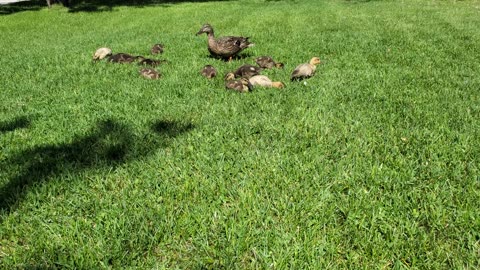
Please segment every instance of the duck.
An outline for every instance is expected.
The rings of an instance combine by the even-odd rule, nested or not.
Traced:
[[[275,82],[271,80],[271,79],[264,75],[255,75],[249,79],[250,84],[254,87],[256,86],[265,87],[283,88],[286,86],[281,82],[277,81]]]
[[[250,92],[251,92],[252,88],[253,88],[249,81],[245,78],[241,78],[237,80],[235,80],[235,75],[231,72],[230,72],[226,74],[225,79],[225,85],[226,89],[228,89],[243,93]]]
[[[215,68],[211,65],[205,65],[200,72],[202,76],[206,77],[207,79],[211,79],[215,77],[217,74],[217,72]]]
[[[112,55],[112,51],[111,49],[106,47],[102,47],[102,48],[97,49],[93,56],[93,61],[96,61],[101,60],[108,56]]]
[[[234,72],[235,77],[240,77],[247,78],[247,79],[253,76],[257,75],[261,74],[260,73],[263,69],[259,67],[247,64],[245,64],[241,66]]]
[[[206,33],[208,37],[208,49],[211,55],[218,58],[222,58],[227,59],[230,61],[232,60],[233,56],[235,56],[243,50],[254,45],[255,44],[248,41],[249,37],[231,36],[227,36],[223,37],[215,38],[214,34],[214,30],[210,24],[204,24],[201,28],[196,34],[197,36]]]
[[[164,60],[158,60],[147,58],[145,58],[141,56],[137,56],[138,64],[144,66],[148,66],[155,67],[164,62],[166,61]]]
[[[273,67],[280,68],[284,68],[284,64],[279,62],[275,62],[272,57],[268,56],[267,56],[256,57],[255,61],[259,67],[268,69],[272,69]]]
[[[140,58],[144,58],[140,56],[133,56],[129,54],[125,53],[118,53],[109,56],[108,59],[109,62],[118,63],[131,63],[135,61]]]
[[[300,80],[308,78],[314,75],[316,69],[316,65],[320,64],[321,63],[320,58],[316,57],[312,57],[309,63],[306,63],[298,65],[292,73],[291,76],[291,81],[298,80]]]
[[[164,50],[164,45],[159,43],[154,45],[153,46],[151,49],[151,54],[162,54]]]
[[[154,69],[150,68],[142,68],[139,72],[142,77],[149,79],[158,79],[160,77],[160,73]]]

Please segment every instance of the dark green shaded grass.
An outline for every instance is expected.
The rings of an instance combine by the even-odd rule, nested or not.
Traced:
[[[71,13],[60,7],[0,16],[2,99],[0,103],[0,259],[2,268],[176,268],[187,269],[276,268],[280,269],[377,268],[476,269],[479,265],[479,140],[479,3],[474,1],[452,2],[328,1],[314,4],[289,1],[235,1],[174,4],[139,8],[118,6],[110,12],[91,13],[85,12]],[[266,74],[287,84],[284,90],[261,89],[245,95],[225,91],[220,77],[208,82],[197,73],[208,63],[217,67],[221,75],[263,54],[285,63],[285,70],[268,70]],[[140,79],[137,66],[90,62],[96,47],[107,46],[118,52],[147,55],[152,44],[164,42],[167,51],[159,57],[170,62],[159,68],[164,77],[156,82]],[[207,57],[206,37],[193,35],[205,21],[213,25],[218,35],[250,35],[256,46],[245,51],[245,58],[229,63]],[[308,61],[314,55],[323,59],[316,76],[303,83],[289,83],[289,74],[297,64]]]

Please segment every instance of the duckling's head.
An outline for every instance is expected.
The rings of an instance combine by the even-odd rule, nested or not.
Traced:
[[[211,34],[215,33],[214,32],[212,26],[209,24],[204,24],[201,28],[196,34],[196,35],[200,35],[204,33]]]
[[[231,72],[230,72],[226,74],[224,78],[226,82],[227,81],[234,80],[235,78],[235,74]]]
[[[251,92],[253,88],[252,84],[251,84],[247,78],[241,78],[240,81],[242,83],[243,87],[242,92]]]
[[[309,63],[312,65],[317,65],[321,63],[320,58],[316,57],[313,57],[310,61]]]
[[[102,48],[97,49],[93,56],[93,61],[101,60],[108,56],[112,55],[112,50],[109,48],[104,47]]]

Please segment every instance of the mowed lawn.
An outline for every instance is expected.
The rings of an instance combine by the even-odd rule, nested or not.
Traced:
[[[75,1],[71,11],[57,4],[50,10],[41,6],[30,8],[28,3],[0,7],[0,269],[364,269],[479,269],[480,263],[480,1],[346,1],[265,1],[261,0],[169,2],[151,0],[126,5],[127,1],[108,1],[106,6]],[[266,54],[285,64],[285,69],[266,70],[263,74],[286,84],[285,89],[257,89],[245,95],[224,89],[223,74]],[[114,51],[148,56],[154,43],[164,43],[166,52],[154,58],[168,60],[157,69],[163,74],[159,81],[140,78],[136,64],[92,63],[92,55],[97,48],[107,46]],[[227,62],[208,57],[206,35],[194,36],[205,22],[211,23],[217,35],[246,35],[257,45],[244,51],[239,59]],[[314,77],[302,82],[289,82],[293,68],[315,56],[322,60]],[[220,75],[210,82],[198,73],[208,63],[216,67]]]

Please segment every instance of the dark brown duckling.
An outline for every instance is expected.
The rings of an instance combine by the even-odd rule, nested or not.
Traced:
[[[154,54],[162,54],[164,50],[164,45],[162,44],[155,44],[151,49],[151,53]]]
[[[214,78],[217,74],[217,72],[215,68],[211,65],[207,65],[203,67],[200,73],[201,73],[201,75],[209,79],[210,79]]]
[[[262,57],[257,57],[255,60],[258,66],[262,68],[271,69],[274,67],[279,68],[284,68],[284,64],[279,62],[275,62],[272,57],[266,56],[260,56]]]
[[[263,70],[262,68],[255,66],[247,64],[240,66],[234,73],[235,77],[240,77],[247,78],[247,79],[253,76],[258,75],[259,75],[261,70]]]
[[[204,24],[200,30],[198,31],[196,35],[206,33],[208,37],[208,50],[212,56],[226,59],[231,60],[232,58],[243,50],[254,45],[254,44],[250,42],[248,37],[232,36],[227,36],[223,37],[215,38],[214,34],[214,30],[210,24]]]
[[[160,77],[160,73],[157,71],[151,68],[142,68],[139,72],[142,77],[149,79],[158,79]]]
[[[138,64],[143,66],[147,66],[156,67],[162,63],[166,61],[164,60],[158,60],[147,58],[146,58],[139,56],[138,59],[139,60]]]
[[[226,89],[228,89],[236,91],[243,93],[250,92],[253,88],[249,81],[245,78],[241,78],[237,80],[235,80],[235,76],[234,74],[230,72],[225,77],[225,85]]]
[[[116,54],[110,55],[108,58],[108,62],[119,63],[131,63],[135,61],[142,56],[133,56],[129,54],[125,53],[118,53]]]

